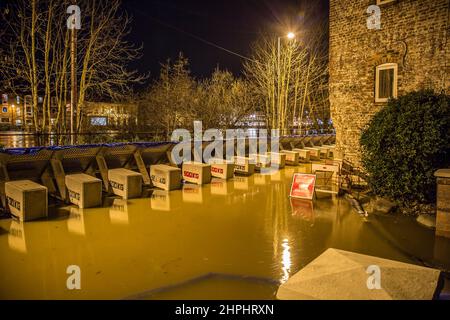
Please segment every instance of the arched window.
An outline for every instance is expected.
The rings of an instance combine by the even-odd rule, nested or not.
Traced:
[[[397,64],[393,63],[386,63],[376,67],[375,86],[375,102],[387,102],[389,98],[397,98],[398,73],[398,68]]]

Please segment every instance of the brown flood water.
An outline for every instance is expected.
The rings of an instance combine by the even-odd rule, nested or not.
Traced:
[[[169,192],[155,191],[152,197],[132,200],[106,199],[103,208],[81,210],[74,207],[57,208],[49,220],[21,224],[9,219],[0,220],[0,299],[263,299],[274,299],[278,286],[327,249],[331,247],[418,264],[420,260],[450,269],[450,246],[447,240],[436,240],[432,231],[419,226],[413,219],[400,217],[360,217],[344,198],[325,196],[315,200],[312,205],[307,201],[291,201],[288,195],[293,172],[308,172],[311,166],[287,167],[271,176],[256,175],[249,177],[237,177],[229,181],[213,180],[212,184],[201,187],[186,184],[183,190]],[[81,270],[81,290],[69,291],[66,286],[66,268],[71,265],[78,265]]]

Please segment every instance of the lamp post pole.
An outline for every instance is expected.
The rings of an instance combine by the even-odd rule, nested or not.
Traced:
[[[282,37],[280,35],[277,39],[277,101],[278,99],[277,108],[278,108],[277,113],[279,113],[281,109],[281,58],[281,39],[286,37],[287,38],[291,40],[295,38],[295,34],[293,32],[289,32],[287,35]],[[278,122],[281,119],[277,119]]]
[[[277,113],[275,114],[279,114],[281,106],[281,83],[280,85],[281,79],[281,37],[278,37],[277,42]],[[279,120],[277,116],[277,118],[277,127]]]
[[[76,110],[77,98],[77,65],[76,67],[77,61],[77,36],[75,24],[76,23],[75,19],[72,20],[73,25],[71,31],[71,51],[70,49],[71,55],[71,95],[70,118],[70,142],[72,146],[74,143],[74,111]],[[76,6],[76,0],[73,0],[72,3]]]

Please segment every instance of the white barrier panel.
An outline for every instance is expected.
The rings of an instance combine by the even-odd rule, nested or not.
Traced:
[[[108,179],[112,188],[114,194],[120,196],[124,199],[128,199],[140,197],[142,193],[142,184],[143,180],[141,174],[127,169],[121,168],[108,170]]]
[[[297,166],[299,163],[299,156],[300,156],[299,152],[284,150],[280,151],[280,152],[286,155],[286,160],[285,158],[286,165],[295,166]]]
[[[210,183],[211,179],[211,165],[207,164],[200,163],[194,162],[186,162],[182,164],[182,169],[183,179],[187,182],[192,183],[200,185]]]
[[[277,165],[279,169],[281,169],[285,167],[286,161],[286,154],[282,153],[278,153],[270,152],[266,154],[270,157],[270,164],[273,165]]]
[[[74,174],[70,175],[65,175],[65,183],[68,190],[69,198],[70,202],[76,205],[80,208],[90,208],[100,206],[102,203],[102,182],[101,180],[86,174]]]
[[[236,174],[249,175],[253,175],[255,171],[255,163],[252,163],[251,159],[246,157],[234,157],[233,161],[234,161],[235,166],[234,167],[234,171]]]
[[[18,217],[20,221],[29,221],[47,217],[48,213],[48,201],[47,194],[48,192],[46,187],[29,180],[22,180],[18,181],[9,181],[5,183],[5,192],[9,209],[14,216]]]
[[[179,189],[181,188],[181,169],[174,167],[166,165],[159,164],[157,165],[150,165],[150,172],[151,180],[154,186],[161,189],[168,191]]]
[[[211,166],[211,173],[212,177],[228,180],[234,176],[234,163],[226,160],[213,158],[208,161]]]

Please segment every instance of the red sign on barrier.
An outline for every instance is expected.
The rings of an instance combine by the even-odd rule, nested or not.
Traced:
[[[313,200],[316,179],[316,175],[310,174],[294,173],[290,194],[290,197],[295,198]]]

